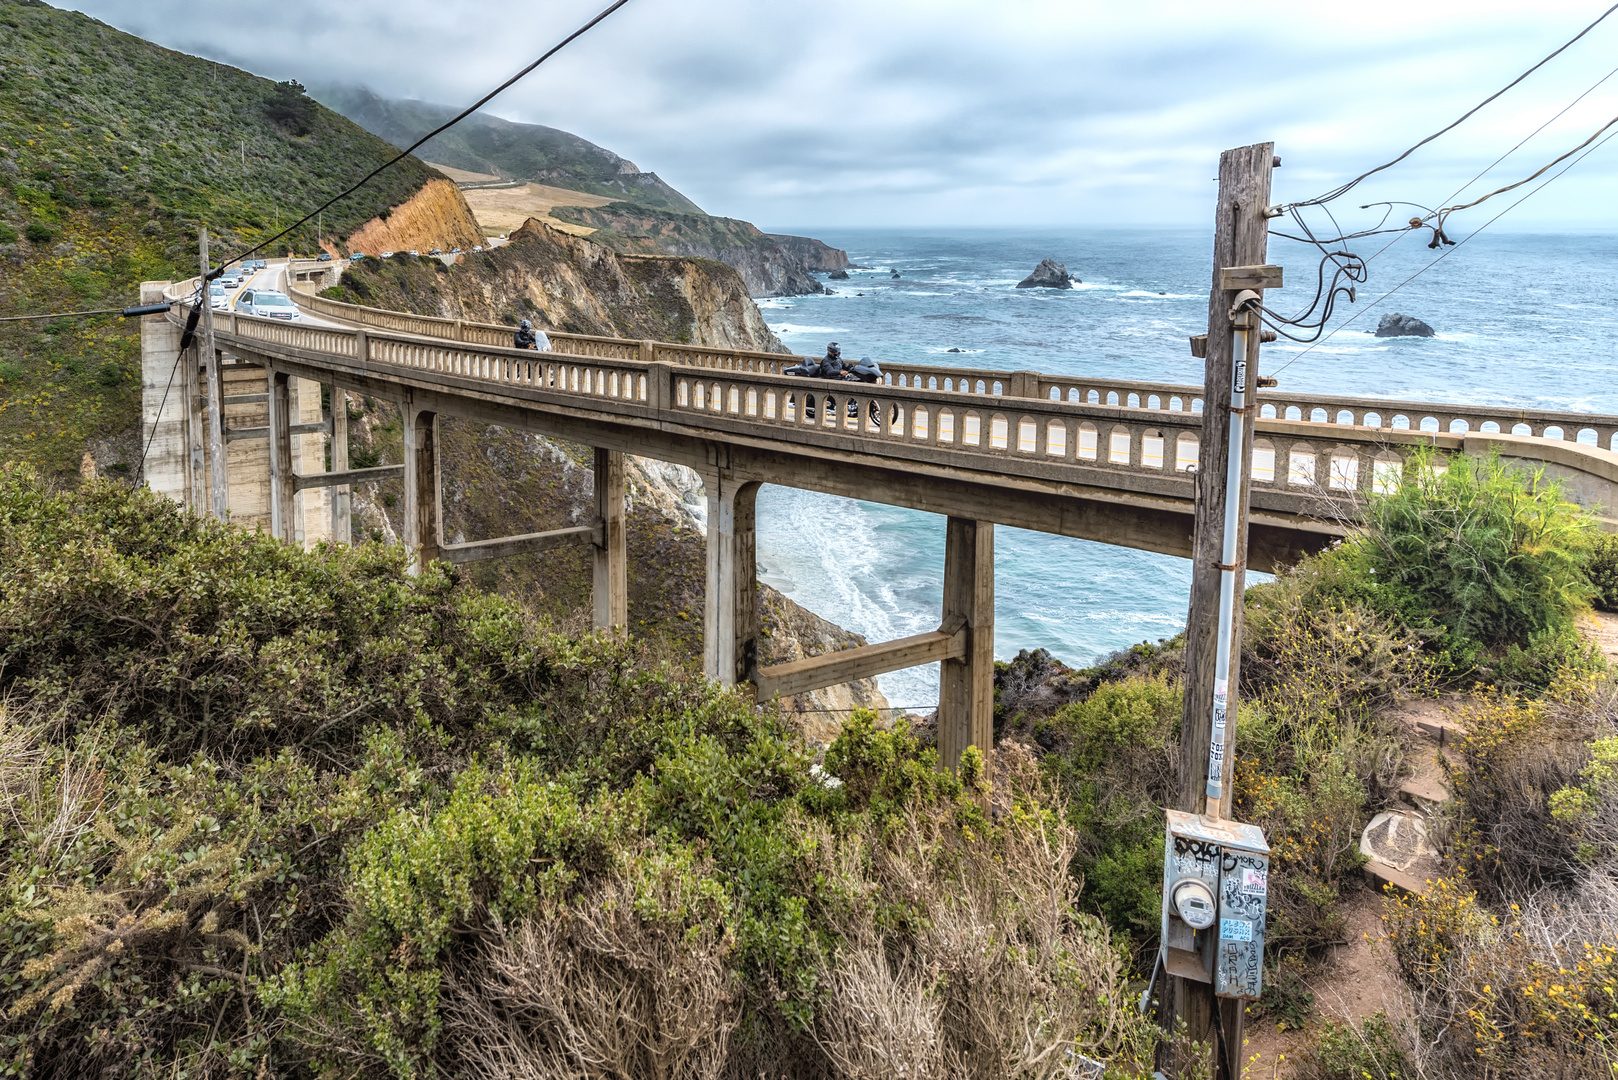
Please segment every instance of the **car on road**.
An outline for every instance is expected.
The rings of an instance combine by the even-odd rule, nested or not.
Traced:
[[[483,245],[478,245],[473,248],[474,252],[480,252],[484,250]]]
[[[277,319],[294,320],[301,318],[300,314],[288,296],[278,291],[263,289],[250,289],[244,291],[235,304],[235,310],[239,313],[249,314]]]
[[[442,250],[436,248],[429,251],[429,256],[442,256],[443,254]]]
[[[462,249],[458,247],[454,247],[450,250],[449,254],[456,255],[463,254]]]
[[[227,289],[234,289],[240,286],[241,280],[239,273],[233,270],[225,272],[218,280],[218,284]]]
[[[380,253],[380,258],[385,259],[391,259],[395,253],[391,251],[384,251]]]
[[[367,257],[364,253],[354,252],[349,257],[349,261],[352,262],[361,261]]]
[[[210,285],[210,307],[219,309],[228,307],[227,291],[225,287],[217,281]]]
[[[419,256],[419,252],[415,249],[411,249],[408,253],[410,256],[415,257]]]
[[[316,261],[323,262],[328,262],[332,261],[332,255],[327,252],[322,252],[316,257]]]

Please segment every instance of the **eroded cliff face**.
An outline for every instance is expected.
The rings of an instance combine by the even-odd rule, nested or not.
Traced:
[[[386,218],[374,217],[347,238],[346,251],[376,256],[385,251],[400,251],[462,248],[468,251],[485,241],[475,218],[457,186],[449,179],[435,178],[430,180],[407,201],[391,209]],[[334,245],[322,245],[333,254],[344,254]]]
[[[593,458],[588,448],[525,432],[445,418],[439,425],[445,537],[457,543],[582,524],[593,510]],[[705,495],[699,476],[682,465],[630,457],[626,460],[629,617],[633,634],[663,647],[682,664],[701,655],[705,583]],[[575,630],[588,629],[592,571],[590,550],[583,547],[474,563],[460,570],[479,586],[519,598],[539,612]],[[865,644],[866,640],[821,618],[770,587],[759,584],[762,663],[775,664]],[[828,744],[854,707],[888,708],[873,678],[783,699],[782,705],[813,743]],[[396,462],[402,450],[396,410],[383,404],[350,397],[351,443],[356,459]],[[355,539],[398,540],[403,502],[397,480],[357,488],[353,504]]]
[[[736,268],[752,296],[802,295],[823,292],[824,287],[812,273],[848,267],[846,253],[810,238],[764,233],[751,223],[739,219],[678,213],[619,202],[596,207],[555,206],[551,214],[560,220],[595,229],[590,239],[624,253],[655,254],[659,253],[714,259]]]
[[[368,260],[345,271],[339,298],[395,310],[481,321],[513,323],[526,316],[545,328],[568,332],[779,352],[788,351],[769,329],[738,274],[724,264],[697,258],[628,256],[531,219],[500,248],[468,255],[451,268],[436,260]]]

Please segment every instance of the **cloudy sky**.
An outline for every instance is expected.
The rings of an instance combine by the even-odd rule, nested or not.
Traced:
[[[1364,0],[1351,4],[1277,2],[1248,8],[1172,0],[810,0],[635,0],[489,106],[498,116],[570,129],[655,171],[707,209],[773,226],[1207,224],[1220,149],[1273,139],[1286,164],[1276,176],[1276,199],[1309,197],[1382,161],[1456,118],[1584,27],[1606,7],[1604,0]],[[365,84],[383,94],[457,104],[473,101],[595,13],[604,0],[371,0],[214,9],[188,0],[94,0],[69,5],[134,34],[278,79]],[[1468,123],[1345,201],[1348,220],[1364,220],[1357,204],[1379,198],[1439,204],[1618,65],[1617,15]],[[1617,140],[1505,217],[1497,228],[1618,228]],[[1473,185],[1477,192],[1526,176],[1618,115],[1617,74]]]

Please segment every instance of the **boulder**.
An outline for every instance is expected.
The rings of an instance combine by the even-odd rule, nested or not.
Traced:
[[[1045,258],[1034,270],[1031,274],[1017,285],[1017,289],[1038,288],[1071,289],[1074,280],[1068,273],[1064,264],[1057,262],[1053,259]]]
[[[1432,337],[1435,333],[1434,329],[1428,324],[1416,318],[1398,313],[1382,315],[1374,335],[1380,337],[1412,336],[1425,337]]]
[[[838,269],[831,272],[828,276],[829,280],[848,280],[849,276],[846,270],[842,269]]]

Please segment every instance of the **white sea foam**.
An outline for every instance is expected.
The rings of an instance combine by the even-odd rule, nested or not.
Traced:
[[[848,328],[803,325],[790,323],[770,324],[770,329],[777,334],[825,334],[846,333]]]

